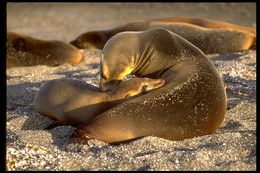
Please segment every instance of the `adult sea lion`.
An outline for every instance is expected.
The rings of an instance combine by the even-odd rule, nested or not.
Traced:
[[[108,92],[101,92],[100,89],[92,85],[86,83],[82,81],[70,79],[59,79],[50,81],[44,84],[40,89],[35,97],[34,102],[34,108],[39,112],[46,116],[59,121],[62,124],[66,124],[76,126],[87,122],[92,118],[116,105],[128,100],[133,96],[158,88],[164,85],[164,80],[162,79],[134,78],[127,81],[122,82],[114,91]]]
[[[135,22],[116,27],[108,30],[94,31],[89,32],[81,34],[78,38],[70,42],[72,44],[79,48],[86,49],[91,49],[95,48],[102,49],[106,42],[112,37],[116,34],[121,32],[128,31],[143,31],[148,30],[152,28],[159,27],[169,30],[177,34],[186,39],[195,45],[205,53],[207,54],[212,53],[220,53],[222,54],[234,52],[251,49],[255,49],[255,44],[256,40],[255,29],[253,28],[244,27],[224,22],[195,18],[171,18],[169,19],[163,19],[144,21]]]
[[[162,18],[149,20],[152,21],[169,22],[176,22],[187,23],[203,27],[208,28],[218,29],[222,28],[223,29],[227,29],[243,31],[249,32],[253,34],[256,34],[256,29],[251,27],[246,27],[230,23],[222,21],[206,19],[204,18],[200,18],[182,17],[174,17],[170,18]]]
[[[159,78],[165,80],[165,85],[146,94],[122,103],[91,119],[90,122],[83,124],[73,135],[75,139],[86,140],[93,138],[109,143],[116,143],[151,135],[171,140],[181,140],[198,136],[210,134],[216,131],[219,127],[224,118],[227,105],[226,94],[221,77],[217,70],[213,64],[202,51],[180,36],[162,28],[155,28],[150,30],[137,32],[123,32],[116,35],[109,40],[104,47],[100,71],[101,74],[100,83],[103,90],[109,90],[119,84],[127,74],[133,74],[138,77]]]
[[[7,68],[14,67],[28,66],[41,65],[54,66],[59,65],[64,63],[68,63],[72,65],[75,65],[81,62],[83,58],[83,54],[75,47],[69,44],[64,43],[60,41],[52,40],[42,40],[12,32],[7,32],[6,55],[7,64]]]

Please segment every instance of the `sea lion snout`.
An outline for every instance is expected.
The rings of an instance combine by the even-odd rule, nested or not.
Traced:
[[[141,89],[143,93],[144,92],[147,92],[154,89],[162,87],[165,83],[166,82],[162,79],[152,79],[144,78],[144,81]]]
[[[80,49],[82,49],[86,47],[81,45],[81,40],[78,38],[70,42],[69,43],[74,46]]]
[[[103,32],[97,31],[93,31],[81,35],[74,40],[73,40],[69,43],[71,44],[78,48],[82,49],[86,49],[90,50],[95,49],[102,49],[104,45],[107,40],[106,36]]]

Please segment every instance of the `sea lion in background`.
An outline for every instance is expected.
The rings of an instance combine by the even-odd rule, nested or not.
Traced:
[[[75,65],[79,63],[83,60],[83,54],[75,47],[69,44],[60,41],[50,40],[51,41],[37,39],[35,38],[19,34],[12,32],[7,32],[6,55],[7,64],[7,68],[14,67],[30,66],[39,65],[56,66],[64,63],[68,63],[72,65]]]
[[[82,81],[69,79],[59,79],[50,81],[44,84],[40,89],[35,97],[34,102],[34,108],[39,112],[46,116],[59,121],[61,124],[65,124],[75,126],[88,122],[92,118],[113,107],[114,106],[132,98],[132,97],[142,93],[145,93],[149,91],[160,87],[164,85],[164,80],[160,79],[134,78],[123,82],[112,92],[101,92],[99,88]]]
[[[226,112],[227,102],[226,94],[221,77],[215,66],[202,51],[186,40],[176,34],[162,28],[155,28],[150,30],[137,32],[123,32],[116,35],[109,40],[104,47],[100,70],[101,76],[100,83],[103,90],[109,90],[119,84],[127,74],[133,74],[138,77],[159,78],[165,80],[165,85],[162,87],[122,103],[91,119],[90,122],[83,124],[75,132],[72,139],[87,140],[94,138],[109,143],[116,143],[146,136],[155,136],[171,140],[180,140],[213,133],[218,129],[224,118]]]
[[[94,49],[92,48],[102,49],[106,42],[112,37],[116,34],[121,32],[128,31],[142,31],[157,27],[161,27],[165,29],[169,30],[179,35],[194,44],[206,54],[215,53],[219,53],[223,54],[228,53],[241,51],[255,48],[255,41],[256,37],[254,28],[249,28],[236,25],[225,22],[214,21],[205,19],[191,18],[171,18],[169,19],[157,19],[158,21],[154,20],[135,22],[113,28],[109,30],[93,31],[81,34],[79,37],[72,41],[70,43],[79,48],[84,49]]]
[[[173,23],[176,22],[187,23],[203,27],[207,28],[220,29],[226,29],[244,31],[249,32],[253,34],[256,34],[256,29],[251,27],[245,27],[238,25],[222,21],[206,19],[204,18],[198,18],[180,17],[175,17],[171,18],[165,18],[153,19],[149,21],[169,22]]]

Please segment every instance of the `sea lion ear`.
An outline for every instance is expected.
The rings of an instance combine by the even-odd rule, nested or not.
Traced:
[[[18,50],[22,51],[26,51],[27,49],[27,44],[25,39],[23,38],[18,38],[14,40],[13,41],[13,47]]]

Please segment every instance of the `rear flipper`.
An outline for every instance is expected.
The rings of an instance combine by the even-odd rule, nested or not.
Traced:
[[[90,145],[88,143],[89,140],[94,139],[94,138],[87,134],[89,133],[87,131],[79,130],[81,129],[76,129],[72,135],[71,134],[70,140],[69,138],[70,143],[78,143]]]

